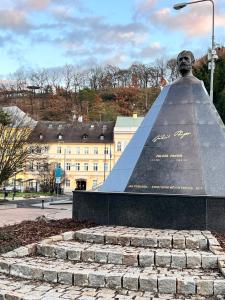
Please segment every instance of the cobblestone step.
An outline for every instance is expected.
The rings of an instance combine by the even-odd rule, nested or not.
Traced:
[[[36,280],[69,285],[73,285],[83,287],[108,288],[117,290],[120,289],[127,289],[131,291],[136,291],[171,294],[197,294],[206,296],[215,295],[225,295],[225,279],[219,272],[211,270],[195,269],[188,269],[178,270],[166,268],[154,267],[132,267],[121,265],[90,263],[75,263],[59,259],[53,259],[41,257],[5,258],[0,259],[0,272],[4,274],[32,280]]]
[[[193,231],[161,230],[142,228],[136,228],[120,226],[100,226],[94,228],[84,229],[80,230],[75,233],[75,239],[81,241],[86,242],[106,244],[116,244],[124,246],[146,247],[149,248],[158,248],[191,249],[199,249],[204,250],[208,249],[208,243],[209,239],[215,239],[209,231]]]
[[[218,298],[214,296],[200,296],[196,297],[191,295],[187,296],[182,295],[162,294],[148,292],[138,291],[137,292],[124,289],[118,290],[114,290],[106,288],[90,288],[57,284],[42,282],[29,281],[24,279],[15,281],[15,278],[10,276],[0,275],[0,299],[3,300],[52,300],[68,299],[87,300],[107,300],[111,299],[118,300],[165,300],[169,300],[178,299],[183,300],[187,299],[194,300],[196,299],[201,300],[213,300]]]
[[[74,261],[94,262],[101,263],[122,264],[130,266],[141,266],[146,267],[151,266],[168,267],[181,269],[186,268],[202,268],[206,269],[208,268],[213,269],[218,268],[218,257],[212,253],[208,251],[191,250],[187,249],[183,250],[175,249],[147,249],[143,247],[138,247],[103,244],[94,244],[85,242],[69,241],[49,241],[49,243],[41,243],[37,245],[37,254],[44,256],[55,258],[66,259]]]

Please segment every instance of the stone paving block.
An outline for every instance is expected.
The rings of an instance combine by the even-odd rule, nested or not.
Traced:
[[[53,246],[51,245],[41,245],[39,246],[38,244],[37,249],[38,254],[49,257],[55,257],[55,250]]]
[[[69,258],[67,256],[67,250],[64,248],[59,247],[55,247],[55,256],[60,259],[65,259]]]
[[[48,282],[57,283],[58,279],[58,276],[57,271],[51,270],[44,270],[43,273],[43,280]]]
[[[139,262],[140,266],[145,267],[149,267],[153,265],[154,265],[154,259],[155,255],[154,252],[151,252],[143,251],[139,253]]]
[[[58,272],[58,282],[63,284],[72,285],[73,283],[73,273],[69,272]]]
[[[174,268],[180,268],[178,269],[186,268],[186,257],[185,253],[172,253],[171,258],[171,267]]]
[[[187,268],[200,268],[201,266],[201,255],[198,253],[187,253]]]
[[[179,236],[173,236],[173,242],[172,240],[173,248],[176,249],[185,249],[186,246],[185,241],[185,237]]]
[[[208,254],[202,254],[202,268],[207,269],[217,269],[218,267],[218,260],[217,256]]]
[[[2,259],[0,261],[0,272],[5,274],[9,274],[9,264],[7,263]]]
[[[171,294],[175,294],[176,292],[176,278],[174,277],[159,277],[158,280],[158,289],[159,293],[162,293],[167,294],[165,293]]]
[[[138,264],[138,257],[137,253],[126,253],[124,254],[123,255],[122,260],[122,264],[129,266],[137,266]]]
[[[199,240],[199,248],[202,250],[208,250],[208,240],[204,238],[200,239]]]
[[[103,250],[96,250],[95,253],[95,262],[102,263],[107,263],[108,259],[108,252]]]
[[[193,237],[189,237],[191,236],[187,237],[186,238],[186,248],[189,249],[199,249],[199,240],[197,238]]]
[[[117,242],[119,245],[126,246],[130,246],[131,240],[129,233],[128,235],[123,234],[125,235],[121,235],[117,237]]]
[[[90,272],[88,276],[88,278],[89,286],[94,287],[104,287],[105,285],[105,279],[106,273],[98,271],[94,271],[96,272]]]
[[[61,235],[63,240],[65,241],[72,240],[73,240],[75,236],[75,232],[74,231],[70,231],[70,232],[61,233],[63,234]]]
[[[196,293],[196,287],[195,280],[191,277],[188,277],[184,278],[178,278],[177,281],[177,293],[187,295],[191,295]]]
[[[106,283],[106,287],[114,289],[121,289],[122,287],[122,275],[124,274],[113,272],[109,272],[111,273],[107,273],[105,276]]]
[[[32,269],[28,266],[24,264],[25,265],[19,264],[12,264],[10,267],[10,275],[19,277],[24,278],[32,279]]]
[[[157,237],[151,236],[136,236],[135,238],[135,236],[131,238],[131,245],[137,247],[143,247],[156,248],[158,246],[158,242]]]
[[[95,233],[93,235],[92,241],[93,239],[93,243],[102,244],[106,243],[105,242],[105,234],[103,233],[97,233],[99,234]]]
[[[140,286],[140,290],[145,291],[153,292],[157,292],[157,276],[151,275],[140,274],[139,282]]]
[[[171,254],[168,252],[163,252],[157,251],[155,254],[155,262],[156,266],[165,267],[170,267],[171,263]]]
[[[67,251],[67,255],[69,260],[80,261],[81,259],[81,249],[71,250],[68,249]]]
[[[95,252],[92,250],[83,250],[81,253],[81,260],[87,262],[94,262],[95,258]]]
[[[78,271],[73,271],[74,283],[75,287],[76,285],[79,286],[88,286],[88,274],[86,270],[76,270]]]
[[[139,274],[132,273],[128,273],[123,276],[123,288],[131,290],[138,290]]]
[[[213,295],[214,291],[214,284],[213,280],[204,280],[202,279],[197,281],[197,294],[205,296],[209,296]]]
[[[82,241],[84,241],[85,237],[84,233],[80,231],[76,231],[75,233],[75,237],[74,235],[75,240]]]
[[[225,295],[225,281],[223,280],[215,280],[214,283],[214,295]]]
[[[108,234],[110,235],[106,235],[105,238],[105,243],[108,244],[117,244],[117,234]]]
[[[159,236],[158,239],[158,247],[161,248],[165,248],[167,249],[171,248],[172,244],[172,238],[167,236]]]
[[[122,254],[118,252],[119,253],[113,252],[109,252],[108,255],[108,263],[113,264],[122,264],[123,256]]]

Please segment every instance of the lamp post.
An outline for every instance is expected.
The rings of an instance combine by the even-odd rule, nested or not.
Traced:
[[[215,64],[215,60],[217,57],[215,49],[215,36],[214,31],[215,33],[214,26],[214,9],[215,11],[214,5],[214,1],[212,0],[199,0],[197,1],[188,2],[178,3],[176,4],[172,7],[176,10],[182,9],[188,5],[194,4],[202,2],[210,1],[212,5],[212,38],[211,53],[209,53],[209,62],[210,60],[209,69],[211,70],[210,83],[210,98],[213,103],[213,86],[214,74]]]

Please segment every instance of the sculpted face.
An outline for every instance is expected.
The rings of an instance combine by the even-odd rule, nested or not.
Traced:
[[[193,54],[189,51],[184,51],[180,53],[177,58],[177,63],[178,69],[180,73],[183,77],[185,76],[192,75],[192,67],[194,62],[194,58]]]

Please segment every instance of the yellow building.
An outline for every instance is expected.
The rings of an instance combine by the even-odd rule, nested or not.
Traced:
[[[114,158],[115,164],[119,158],[124,150],[131,139],[144,118],[142,117],[137,117],[137,114],[134,114],[133,117],[125,117],[121,116],[117,117],[116,123],[114,129],[114,152],[115,156]]]
[[[31,158],[27,163],[23,177],[23,189],[34,190],[40,190],[41,185],[50,181],[53,183],[60,181],[54,177],[56,167],[61,169],[61,176],[60,183],[55,184],[66,193],[71,193],[74,189],[91,190],[96,190],[104,181],[110,172],[143,119],[135,115],[132,117],[118,117],[116,122],[95,122],[88,124],[78,122],[71,124],[61,122],[39,121],[32,133],[31,138],[37,141],[40,146],[38,153],[34,156],[32,145],[30,146]]]

